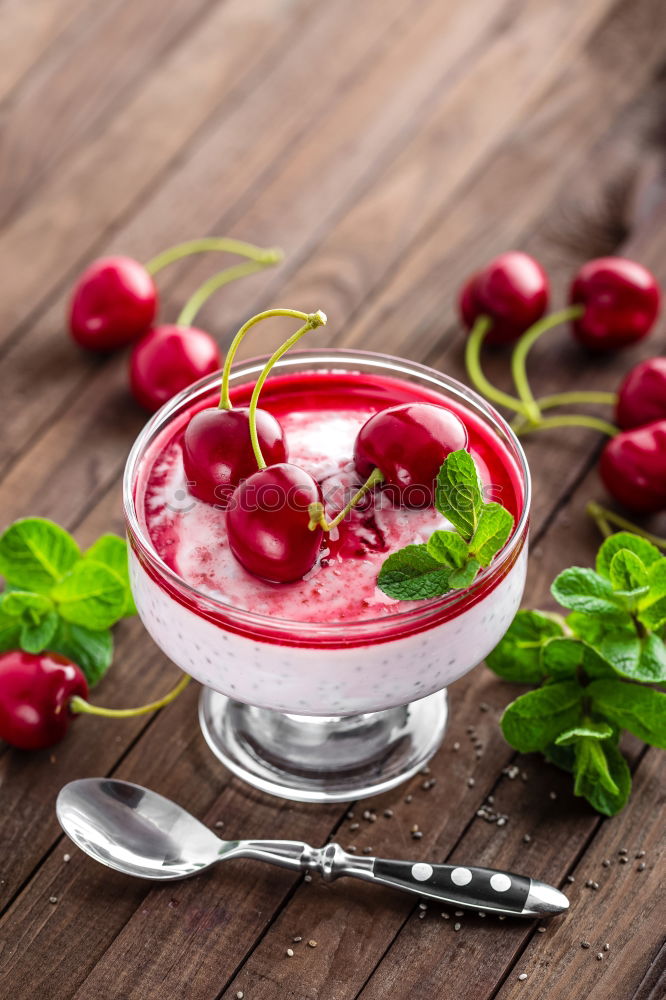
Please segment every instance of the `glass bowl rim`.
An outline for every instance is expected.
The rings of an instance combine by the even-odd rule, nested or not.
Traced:
[[[221,369],[203,377],[167,401],[146,423],[136,438],[126,461],[123,478],[123,507],[128,534],[155,573],[165,578],[172,586],[190,596],[195,607],[203,603],[248,630],[253,624],[263,630],[314,633],[321,638],[339,638],[352,630],[370,631],[395,626],[396,634],[413,623],[415,628],[482,590],[493,577],[498,576],[523,541],[528,524],[531,500],[531,476],[522,445],[507,421],[478,393],[458,380],[420,363],[380,352],[330,347],[289,352],[274,366],[274,373],[311,362],[313,370],[332,367],[343,362],[350,365],[357,363],[390,370],[390,374],[414,375],[431,384],[442,387],[479,411],[506,436],[516,459],[524,493],[521,514],[510,538],[497,560],[481,571],[470,588],[420,602],[419,607],[378,617],[333,622],[298,621],[245,610],[220,600],[188,583],[162,560],[139,522],[135,508],[133,491],[136,470],[146,448],[183,406],[206,396],[213,386],[221,384]],[[231,384],[257,376],[268,359],[268,355],[254,357],[231,366]]]

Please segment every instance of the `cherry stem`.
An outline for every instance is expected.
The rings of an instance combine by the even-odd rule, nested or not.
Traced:
[[[247,332],[256,324],[268,318],[279,316],[286,316],[299,319],[307,319],[308,314],[293,310],[283,309],[270,309],[262,312],[252,317],[239,329],[232,342],[227,353],[222,373],[221,394],[218,408],[228,410],[232,409],[232,405],[229,392],[230,371],[237,352]]]
[[[77,714],[85,714],[113,718],[128,718],[147,714],[157,710],[169,704],[185,689],[191,679],[190,675],[184,674],[177,685],[166,695],[161,699],[137,708],[127,709],[110,709],[91,704],[79,696],[74,696],[70,701],[68,706],[70,711]]]
[[[488,316],[479,316],[475,322],[466,342],[465,359],[467,372],[473,385],[485,398],[514,411],[525,417],[529,416],[527,410],[521,401],[497,388],[488,381],[483,372],[480,359],[481,349],[484,340],[492,327],[492,319]]]
[[[310,517],[309,530],[313,531],[319,526],[325,531],[329,532],[338,526],[363,497],[378,484],[384,482],[384,476],[379,468],[375,468],[366,481],[357,491],[350,500],[331,522],[326,520],[324,505],[319,501],[310,504],[308,509]]]
[[[147,271],[153,276],[170,264],[190,255],[203,252],[216,251],[234,253],[258,262],[265,262],[267,254],[277,254],[282,256],[282,252],[278,250],[267,250],[249,243],[231,238],[221,237],[207,237],[181,243],[165,250],[150,260],[145,266]]]
[[[545,317],[534,324],[525,332],[515,346],[511,360],[511,369],[515,386],[527,418],[534,423],[538,423],[541,417],[541,412],[530,387],[526,369],[527,356],[532,347],[541,336],[553,328],[563,323],[574,320],[583,315],[584,307],[580,305],[571,306]]]
[[[579,414],[565,414],[560,416],[553,417],[539,418],[538,422],[523,424],[520,428],[512,427],[516,433],[524,434],[542,430],[564,427],[574,427],[578,426],[596,430],[611,437],[613,437],[619,433],[619,429],[611,423],[596,417]]]
[[[266,464],[259,443],[256,424],[256,413],[259,396],[265,382],[270,372],[279,359],[286,353],[309,331],[326,324],[327,320],[326,314],[320,311],[310,314],[306,314],[298,311],[285,309],[273,309],[253,318],[251,322],[271,316],[285,316],[305,320],[305,324],[277,349],[265,365],[254,387],[249,406],[249,422],[250,434],[253,451],[259,470],[266,469]]]
[[[612,524],[621,529],[628,531],[646,539],[659,548],[666,550],[666,538],[654,535],[616,513],[591,500],[587,505],[586,512],[594,521],[604,537],[609,537],[613,532],[610,526]]]
[[[617,401],[617,395],[613,393],[600,391],[574,391],[561,393],[538,398],[536,402],[541,412],[550,409],[573,404],[600,404],[614,406]],[[530,422],[519,416],[511,422],[512,429],[519,434],[529,427]]]
[[[205,303],[217,290],[234,281],[253,274],[279,263],[282,259],[281,251],[265,251],[265,258],[261,260],[251,260],[225,269],[212,276],[199,287],[186,302],[176,321],[177,326],[190,326],[198,313]]]

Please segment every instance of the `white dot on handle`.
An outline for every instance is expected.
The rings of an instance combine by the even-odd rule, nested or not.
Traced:
[[[472,881],[472,873],[468,868],[458,867],[451,872],[451,881],[457,886],[464,886],[468,884]]]
[[[432,877],[433,873],[433,867],[426,863],[417,863],[412,866],[411,873],[414,879],[418,881],[426,881]]]
[[[490,886],[497,892],[504,892],[511,888],[511,880],[506,874],[496,873],[490,877]]]

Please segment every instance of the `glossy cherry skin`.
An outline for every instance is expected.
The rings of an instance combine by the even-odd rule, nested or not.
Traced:
[[[572,324],[574,337],[587,347],[596,350],[613,350],[634,344],[649,334],[658,314],[660,299],[659,285],[651,272],[637,262],[618,257],[606,257],[589,261],[581,267],[574,279],[570,291],[570,304],[582,304],[585,309],[583,316]]]
[[[208,503],[226,507],[236,486],[257,471],[257,463],[252,449],[249,425],[249,407],[239,407],[231,409],[206,408],[194,415],[187,426],[183,439],[183,459],[189,492],[196,497]],[[278,420],[265,410],[256,409],[257,434],[264,460],[270,466],[287,461],[287,445],[282,427]]]
[[[88,695],[88,685],[82,672],[76,664],[55,653],[32,654],[18,650],[0,654],[0,738],[15,747],[27,750],[37,750],[52,746],[64,737],[70,724],[76,716],[68,710],[68,703],[75,694],[85,699]]]
[[[611,495],[629,510],[641,513],[652,513],[666,510],[666,418],[642,427],[624,431],[609,440],[602,452],[599,469],[602,480]]]
[[[393,406],[378,412],[368,419],[357,435],[354,451],[354,463],[359,474],[365,481],[376,466],[384,475],[385,485],[395,504],[417,508],[430,506],[433,502],[436,477],[445,458],[453,451],[466,448],[468,440],[466,428],[458,416],[444,406],[428,403],[408,403]]]
[[[220,351],[215,341],[207,332],[191,327],[181,327],[173,325],[161,325],[153,328],[134,345],[130,358],[130,385],[133,394],[138,403],[150,412],[154,412],[175,395],[200,378],[219,369],[221,365]]]
[[[152,278],[143,265],[129,257],[119,256],[97,259],[85,270],[74,287],[69,307],[69,325],[73,339],[80,345],[90,350],[108,351],[124,346],[138,338],[150,328],[156,314],[158,301],[157,290]]]
[[[486,315],[493,320],[492,326],[485,339],[485,343],[499,345],[514,342],[534,323],[542,317],[548,305],[549,295],[549,283],[544,268],[532,257],[519,251],[508,251],[496,257],[484,268],[471,277],[462,288],[459,299],[459,306],[462,320],[470,330],[479,316]]]
[[[226,518],[229,545],[233,554],[245,569],[256,576],[272,582],[286,583],[298,580],[307,574],[316,563],[323,535],[322,528],[309,529],[309,504],[322,500],[321,488],[309,473],[289,463],[280,463],[256,472],[237,487],[229,503]]]
[[[666,419],[666,357],[654,357],[641,362],[630,371],[620,386],[616,408],[616,419],[619,426],[624,429],[639,427],[660,419]]]

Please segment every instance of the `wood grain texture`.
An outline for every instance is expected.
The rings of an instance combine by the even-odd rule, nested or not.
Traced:
[[[149,2],[0,1],[8,32],[0,44],[1,171],[6,179],[0,199],[0,346],[3,377],[2,522],[30,512],[57,518],[85,544],[105,530],[122,530],[119,478],[130,443],[146,418],[127,396],[125,357],[95,359],[76,352],[63,333],[64,309],[72,277],[95,254],[125,251],[146,259],[163,246],[194,235],[222,231],[286,249],[285,266],[232,287],[210,303],[200,319],[225,343],[246,315],[274,302],[328,311],[327,343],[398,352],[464,378],[455,294],[462,279],[496,252],[515,245],[535,253],[550,267],[557,303],[576,264],[594,253],[625,252],[645,262],[666,285],[666,197],[662,75],[666,14],[660,0],[500,0],[489,9],[484,0],[340,0],[332,5],[303,0],[203,0],[163,9]],[[423,789],[423,776],[361,807],[312,807],[272,800],[243,786],[211,758],[196,724],[196,686],[156,716],[128,721],[81,719],[55,751],[26,756],[0,747],[0,994],[28,1000],[157,998],[307,1000],[533,997],[655,1000],[663,994],[666,959],[660,941],[663,780],[658,755],[629,740],[625,748],[636,774],[633,800],[621,816],[605,822],[571,794],[569,778],[535,758],[518,758],[502,739],[496,720],[516,690],[480,668],[451,687],[452,722]],[[328,838],[379,854],[514,867],[567,887],[573,911],[538,934],[534,924],[466,916],[458,932],[432,903],[424,916],[408,898],[354,883],[327,885],[249,863],[233,863],[197,880],[155,889],[104,871],[71,846],[54,820],[53,801],[64,781],[91,774],[113,774],[155,787],[228,835]],[[553,607],[549,582],[567,563],[590,563],[599,538],[583,511],[589,497],[603,497],[594,471],[599,435],[583,432],[525,441],[535,481],[531,560],[525,604]],[[106,704],[139,704],[168,689],[176,672],[134,620],[116,629],[116,660],[96,696]],[[611,388],[632,361],[663,346],[663,320],[651,341],[629,355],[591,362],[559,331],[537,348],[530,365],[539,393],[563,386]],[[164,314],[170,316],[218,260],[184,262],[160,278]],[[285,333],[283,325],[265,328],[245,353],[266,351]],[[476,816],[489,794],[508,821],[501,828]],[[615,862],[623,842],[631,851],[646,850],[646,870]],[[506,386],[506,358],[488,357],[488,374]],[[471,750],[469,724],[484,743],[480,760]],[[583,885],[592,876],[602,884],[595,894]],[[376,823],[361,819],[368,805],[376,811]]]

